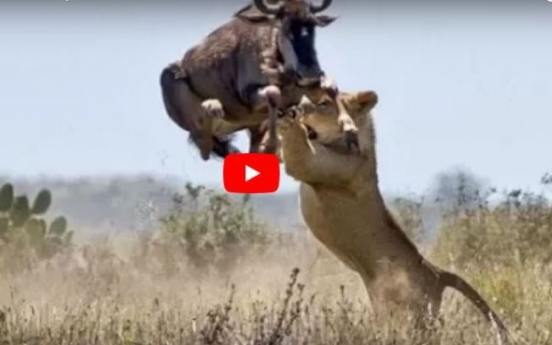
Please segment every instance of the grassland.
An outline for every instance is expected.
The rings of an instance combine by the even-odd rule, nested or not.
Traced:
[[[0,247],[0,344],[126,344],[375,344],[411,344],[415,335],[377,326],[361,281],[305,232],[297,234],[274,234],[268,226],[257,221],[246,205],[234,204],[221,195],[207,194],[207,205],[195,204],[194,197],[202,192],[190,187],[186,192],[192,195],[192,202],[183,205],[176,200],[174,210],[160,222],[159,229],[122,239],[105,238],[67,249],[50,260],[36,260],[31,252],[6,246]],[[511,191],[505,195],[502,202],[491,207],[482,196],[470,207],[455,207],[445,218],[435,241],[423,247],[423,252],[435,263],[462,275],[478,289],[503,317],[518,344],[552,344],[552,254],[552,210],[548,201],[529,193]],[[448,290],[442,309],[446,324],[440,329],[442,344],[495,344],[494,336],[486,322],[461,295]],[[408,207],[398,213],[400,222],[409,226],[409,235],[415,236],[421,225],[415,207]]]

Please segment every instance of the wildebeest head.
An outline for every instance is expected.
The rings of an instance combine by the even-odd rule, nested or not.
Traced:
[[[267,19],[271,16],[281,20],[281,28],[278,39],[278,58],[288,72],[292,72],[297,78],[297,83],[301,85],[309,85],[318,82],[324,73],[319,64],[315,44],[315,27],[324,27],[332,23],[337,18],[329,16],[317,14],[328,8],[331,4],[333,0],[324,0],[318,5],[306,2],[305,0],[254,0],[254,5],[260,11],[260,16],[250,15],[245,15],[246,18],[256,21]]]

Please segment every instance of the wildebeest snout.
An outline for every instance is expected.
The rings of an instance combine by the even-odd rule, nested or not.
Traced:
[[[313,85],[320,82],[324,75],[324,73],[320,67],[317,64],[309,66],[299,65],[296,72],[300,85]]]

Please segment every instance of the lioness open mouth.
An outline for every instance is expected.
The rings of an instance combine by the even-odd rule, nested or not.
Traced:
[[[315,130],[311,127],[305,124],[305,126],[307,130],[307,135],[309,140],[316,140],[318,137],[318,135]]]
[[[307,131],[307,136],[309,140],[314,141],[319,144],[337,153],[346,155],[353,154],[360,154],[360,149],[357,137],[353,138],[350,136],[346,135],[336,140],[330,142],[326,142],[316,139],[319,139],[318,133],[311,127],[307,124],[303,124]]]

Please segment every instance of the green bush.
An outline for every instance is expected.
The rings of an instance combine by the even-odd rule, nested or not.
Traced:
[[[209,190],[202,186],[195,186],[187,183],[184,195],[178,193],[173,199],[173,206],[166,216],[161,218],[162,230],[165,239],[173,240],[183,247],[186,256],[192,266],[202,271],[206,271],[213,268],[221,272],[229,271],[234,268],[244,256],[252,251],[261,250],[268,244],[268,229],[266,225],[255,218],[253,211],[249,204],[249,196],[245,196],[241,202],[233,200],[228,195]]]
[[[511,190],[505,192],[500,202],[494,205],[489,203],[490,192],[487,197],[481,199],[477,208],[469,210],[454,210],[445,215],[443,225],[440,230],[433,253],[441,262],[462,267],[473,265],[478,266],[486,263],[493,265],[498,263],[509,267],[530,265],[535,262],[546,264],[552,262],[552,206],[543,194],[539,194],[517,190]]]

